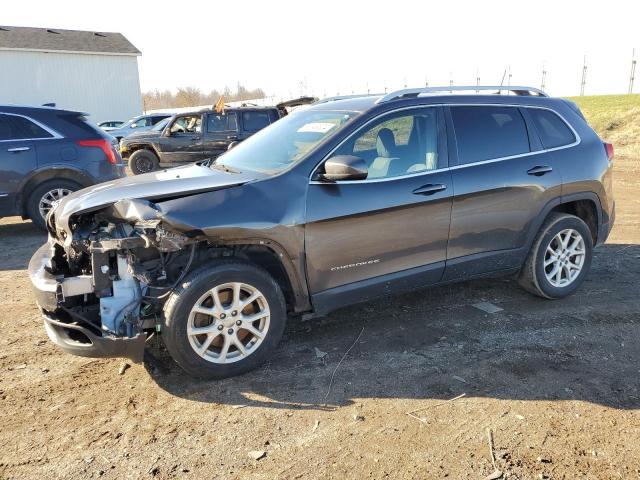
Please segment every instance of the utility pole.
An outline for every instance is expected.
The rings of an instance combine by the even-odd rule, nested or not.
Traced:
[[[425,76],[425,87],[428,87],[429,85],[428,78],[429,77]]]
[[[546,78],[547,72],[545,67],[545,63],[543,62],[542,68],[542,72],[541,89],[542,90],[544,91],[546,86]]]
[[[635,57],[635,49],[632,50],[632,55],[631,70],[629,84],[628,93],[631,94],[633,93],[633,87],[635,75],[636,62]]]
[[[586,60],[586,56],[585,54],[584,59],[582,73],[581,87],[580,90],[580,96],[584,96],[584,91],[586,82],[587,66]]]
[[[479,87],[480,85],[480,80],[479,71],[477,68],[476,77],[476,86]],[[479,89],[476,89],[476,94],[479,94]]]
[[[511,67],[509,64],[508,71],[508,82],[507,86],[510,87],[511,85],[512,75],[511,71]],[[507,93],[509,94],[510,92],[508,91]]]
[[[453,83],[452,74],[450,71],[450,77],[449,84],[450,88],[454,87],[453,86]],[[451,89],[450,92],[452,95],[453,91],[453,90]]]

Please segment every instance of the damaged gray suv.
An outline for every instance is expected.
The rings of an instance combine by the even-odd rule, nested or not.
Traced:
[[[48,242],[35,253],[28,268],[49,339],[69,353],[92,357],[126,357],[141,362],[146,339],[154,332],[159,333],[173,359],[191,375],[202,378],[222,378],[247,372],[264,362],[277,346],[289,316],[321,316],[339,307],[413,289],[489,275],[515,273],[525,289],[544,298],[558,299],[575,292],[589,271],[593,247],[605,241],[614,222],[611,170],[614,150],[594,133],[575,104],[528,87],[472,87],[408,89],[388,94],[324,100],[281,119],[215,160],[104,183],[66,196],[47,217]]]

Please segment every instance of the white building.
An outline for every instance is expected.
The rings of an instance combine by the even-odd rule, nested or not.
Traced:
[[[55,102],[56,107],[85,112],[90,115],[90,121],[117,120],[125,121],[143,111],[142,98],[140,89],[137,58],[142,53],[120,33],[111,33],[22,27],[0,26],[0,104],[40,105]]]

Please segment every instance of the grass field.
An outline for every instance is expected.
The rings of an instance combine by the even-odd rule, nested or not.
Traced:
[[[614,144],[616,156],[621,158],[626,157],[640,158],[640,93],[631,95],[614,95],[575,97],[569,99],[577,103],[591,125],[603,139]]]

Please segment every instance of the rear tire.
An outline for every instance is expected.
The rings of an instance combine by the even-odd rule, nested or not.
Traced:
[[[206,379],[221,379],[245,373],[262,365],[280,342],[286,322],[286,308],[283,294],[277,283],[267,272],[253,265],[237,261],[219,261],[204,266],[190,273],[175,292],[171,294],[164,307],[162,338],[173,359],[191,376]]]
[[[152,152],[145,149],[134,151],[129,160],[129,166],[133,174],[137,175],[151,172],[159,169],[159,158]]]
[[[574,293],[584,280],[590,268],[593,250],[593,241],[590,230],[584,221],[576,216],[562,213],[553,213],[546,219],[536,237],[524,265],[519,273],[519,282],[522,287],[534,295],[549,299],[560,299]]]
[[[38,228],[46,230],[45,216],[53,206],[54,202],[58,201],[63,197],[82,188],[82,186],[73,181],[65,179],[53,179],[45,182],[35,188],[28,197],[26,205],[27,215]]]

